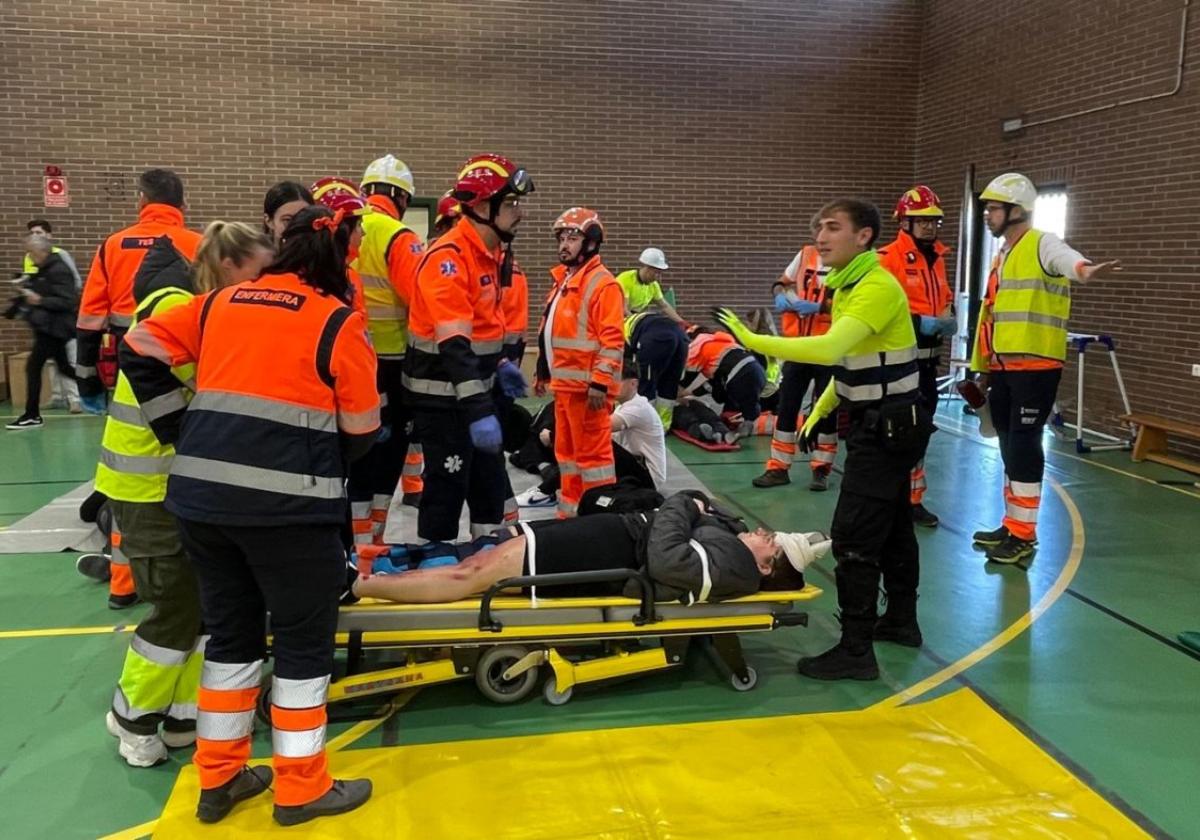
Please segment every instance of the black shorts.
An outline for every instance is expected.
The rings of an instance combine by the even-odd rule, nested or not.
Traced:
[[[549,574],[618,569],[638,569],[637,544],[622,516],[611,514],[597,514],[565,520],[545,520],[520,523],[527,540],[523,574]],[[538,594],[545,597],[594,597],[620,594],[624,586],[623,580],[610,583],[601,583],[538,587]]]

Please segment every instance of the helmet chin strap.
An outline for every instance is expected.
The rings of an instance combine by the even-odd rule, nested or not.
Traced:
[[[515,233],[511,231],[505,231],[496,225],[495,220],[503,195],[498,195],[489,200],[489,213],[487,219],[476,213],[474,207],[463,205],[463,213],[470,218],[492,229],[503,243],[511,243],[515,237]]]
[[[1024,215],[1019,219],[1012,219],[1012,212],[1019,205],[1006,203],[1004,221],[996,235],[1001,237],[1013,223],[1021,223],[1027,219]]]

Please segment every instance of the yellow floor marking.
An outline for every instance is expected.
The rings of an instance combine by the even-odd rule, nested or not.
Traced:
[[[1137,826],[1033,743],[968,689],[929,702],[897,708],[598,730],[343,751],[330,756],[331,771],[339,778],[369,777],[375,785],[372,799],[354,813],[309,823],[300,831],[274,825],[269,795],[243,803],[218,826],[202,826],[194,818],[198,774],[190,766],[181,772],[156,831],[162,837],[264,840],[270,837],[418,837],[424,840],[501,837],[511,840],[562,840],[566,838],[737,840],[772,838],[949,837],[953,836],[1146,837]]]
[[[99,840],[139,840],[139,838],[148,837],[152,835],[159,821],[155,819],[139,825],[135,826],[104,836]]]
[[[1057,480],[1047,477],[1047,481],[1063,503],[1070,517],[1072,530],[1072,540],[1067,561],[1052,586],[1033,607],[1016,621],[980,647],[939,671],[907,688],[869,707],[873,709],[894,707],[908,702],[934,689],[965,671],[1010,642],[1027,629],[1061,597],[1079,569],[1085,545],[1085,531],[1079,510],[1067,492]]]
[[[90,635],[99,635],[131,632],[136,628],[137,624],[127,625],[80,627],[52,628],[0,631],[0,639],[9,639]]]

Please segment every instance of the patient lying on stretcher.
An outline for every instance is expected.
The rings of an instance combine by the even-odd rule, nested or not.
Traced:
[[[490,545],[478,545],[459,562],[428,568],[395,571],[388,563],[376,563],[370,574],[361,574],[352,584],[352,595],[408,603],[439,603],[479,596],[498,581],[518,576],[619,569],[643,570],[654,583],[657,600],[682,602],[717,601],[746,596],[762,590],[796,590],[804,588],[803,569],[828,551],[830,541],[821,533],[774,533],[762,528],[751,530],[736,517],[721,510],[701,492],[687,491],[670,496],[659,510],[650,513],[598,514],[573,519],[524,522],[496,534]],[[541,597],[585,597],[623,594],[637,596],[636,585],[617,583],[537,587]]]

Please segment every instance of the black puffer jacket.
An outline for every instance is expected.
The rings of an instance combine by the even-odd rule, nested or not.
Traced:
[[[63,340],[74,338],[76,314],[79,304],[79,294],[76,288],[74,274],[58,254],[51,253],[46,260],[26,282],[24,286],[42,297],[37,304],[28,303],[27,318],[33,330]]]
[[[754,594],[761,588],[762,578],[751,551],[737,536],[749,530],[740,519],[719,509],[703,494],[696,491],[683,491],[668,498],[656,513],[642,518],[639,554],[647,574],[655,584],[656,600],[689,603],[696,601],[719,601]],[[637,597],[636,584],[626,586],[625,595]],[[704,503],[707,512],[702,513],[696,503],[697,498]],[[630,514],[631,522],[640,515]]]

